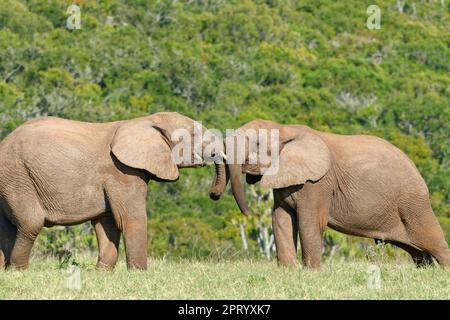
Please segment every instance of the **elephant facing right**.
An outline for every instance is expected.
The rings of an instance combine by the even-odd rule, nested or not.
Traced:
[[[320,265],[323,233],[326,226],[346,234],[370,238],[390,243],[407,251],[418,266],[431,265],[433,256],[440,265],[450,267],[450,252],[442,230],[432,210],[427,186],[413,162],[400,150],[385,140],[377,137],[365,135],[341,135],[318,131],[303,125],[284,125],[264,120],[254,120],[244,125],[225,139],[228,172],[233,194],[239,207],[245,215],[249,212],[240,175],[245,172],[248,184],[260,182],[263,187],[274,190],[273,228],[279,264],[291,266],[296,264],[297,241],[300,237],[303,265],[314,268]],[[278,131],[277,145],[266,136],[260,134],[262,129]],[[261,148],[265,145],[264,151],[270,163],[261,160]],[[268,170],[275,162],[279,165],[277,171]],[[260,137],[256,141],[250,137]],[[239,140],[245,143],[235,143]]]

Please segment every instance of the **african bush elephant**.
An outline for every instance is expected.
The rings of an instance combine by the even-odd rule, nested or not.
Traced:
[[[38,118],[27,122],[8,135],[0,144],[0,267],[11,265],[17,268],[26,268],[33,243],[42,227],[78,224],[90,220],[94,226],[99,245],[98,268],[113,268],[117,261],[120,234],[123,233],[128,268],[147,269],[147,217],[145,204],[148,180],[175,181],[179,176],[178,168],[202,166],[206,164],[207,156],[216,163],[216,176],[211,189],[211,194],[218,194],[225,183],[225,167],[216,154],[204,155],[204,140],[193,138],[196,126],[200,126],[200,134],[209,132],[198,123],[187,117],[174,112],[163,112],[131,120],[106,123],[86,123],[51,117]],[[175,163],[171,153],[177,145],[172,139],[177,129],[187,132],[192,152],[187,154],[181,149],[182,161]],[[222,151],[224,142],[220,141]]]
[[[391,243],[407,251],[418,266],[432,263],[432,255],[441,265],[450,266],[450,252],[441,228],[431,208],[427,186],[413,163],[402,151],[381,138],[365,135],[341,135],[316,131],[304,125],[285,125],[263,120],[255,120],[246,124],[225,139],[227,163],[233,194],[242,212],[246,214],[250,211],[245,200],[240,174],[246,173],[246,181],[251,184],[259,181],[263,187],[273,189],[274,195],[273,228],[279,264],[291,266],[296,264],[297,234],[300,238],[303,265],[312,268],[320,266],[323,232],[326,226],[347,234],[371,238]],[[256,143],[250,143],[249,132],[260,132],[262,129],[279,130],[278,148],[271,148],[268,135]],[[255,159],[262,143],[268,143],[268,157],[271,163],[278,157],[278,170],[273,174],[268,174],[268,165],[257,160],[252,163],[248,159]],[[242,155],[243,162],[237,161],[236,155]],[[239,138],[245,142],[240,145],[235,142]],[[231,147],[234,155],[230,156]]]

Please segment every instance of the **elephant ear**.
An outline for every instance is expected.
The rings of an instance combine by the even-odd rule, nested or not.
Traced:
[[[331,165],[331,157],[329,149],[323,140],[313,133],[307,133],[297,137],[286,143],[280,152],[279,159],[279,165],[278,170],[264,175],[261,180],[261,185],[266,188],[276,189],[303,184],[307,181],[316,181],[322,178],[328,171]]]
[[[171,157],[171,148],[168,141],[169,137],[165,137],[161,131],[148,120],[134,120],[121,125],[116,132],[111,145],[112,152],[120,162],[130,167],[138,169],[143,169],[161,179],[172,181],[177,180],[179,176],[178,168]]]

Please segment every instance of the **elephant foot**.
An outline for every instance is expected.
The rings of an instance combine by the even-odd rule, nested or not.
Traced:
[[[102,262],[103,261],[98,261],[96,265],[96,270],[101,271],[113,271],[115,267],[115,262],[114,264]]]
[[[280,258],[279,257],[277,262],[279,267],[295,268],[297,264],[295,258],[286,259]]]
[[[445,248],[441,250],[432,254],[436,259],[440,266],[450,269],[450,249],[446,248]]]
[[[11,262],[11,264],[7,267],[13,270],[22,271],[24,271],[28,269],[29,265],[28,263],[23,264],[19,264],[17,263]]]
[[[127,269],[131,271],[146,271],[147,269],[147,264],[133,263],[128,263],[127,265]]]
[[[320,268],[320,261],[314,261],[306,260],[308,261],[303,261],[303,267],[310,270],[316,270]]]

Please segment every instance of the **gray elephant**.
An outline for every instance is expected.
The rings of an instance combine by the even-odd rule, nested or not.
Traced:
[[[318,267],[321,259],[322,235],[326,226],[344,233],[389,242],[407,251],[418,266],[430,264],[433,256],[442,266],[450,266],[450,252],[441,228],[431,208],[427,186],[414,164],[402,151],[383,139],[366,135],[341,135],[317,131],[303,125],[285,125],[263,120],[254,120],[241,127],[235,134],[226,138],[227,167],[229,172],[233,194],[242,212],[246,214],[250,211],[245,200],[240,174],[246,173],[247,182],[251,184],[259,181],[263,187],[273,189],[274,195],[273,228],[279,264],[295,266],[298,234],[300,238],[303,264],[308,267]],[[273,149],[268,138],[252,143],[249,132],[260,132],[262,128],[279,132],[278,147]],[[259,159],[257,153],[265,142],[267,146],[269,160],[277,159],[278,170],[268,174],[269,164],[249,159]],[[240,145],[235,142],[239,138],[245,142]],[[241,155],[244,161],[237,161],[237,155]]]
[[[178,113],[164,112],[136,119],[102,124],[80,122],[51,117],[40,118],[26,122],[5,138],[0,145],[0,267],[11,265],[17,268],[26,268],[34,241],[42,228],[57,225],[69,226],[91,220],[94,226],[99,246],[98,268],[113,268],[117,261],[120,236],[123,232],[128,268],[147,269],[147,221],[146,206],[147,185],[150,180],[165,181],[176,181],[179,176],[179,168],[204,166],[207,156],[203,157],[205,142],[199,138],[200,147],[195,144],[195,128],[198,123]],[[190,154],[184,154],[179,164],[173,161],[172,152],[177,145],[172,139],[175,131],[182,129],[189,134],[192,146]],[[225,169],[219,154],[206,155],[215,162],[217,174],[212,186],[211,195],[218,197],[225,184]],[[208,131],[200,124],[202,134]]]

